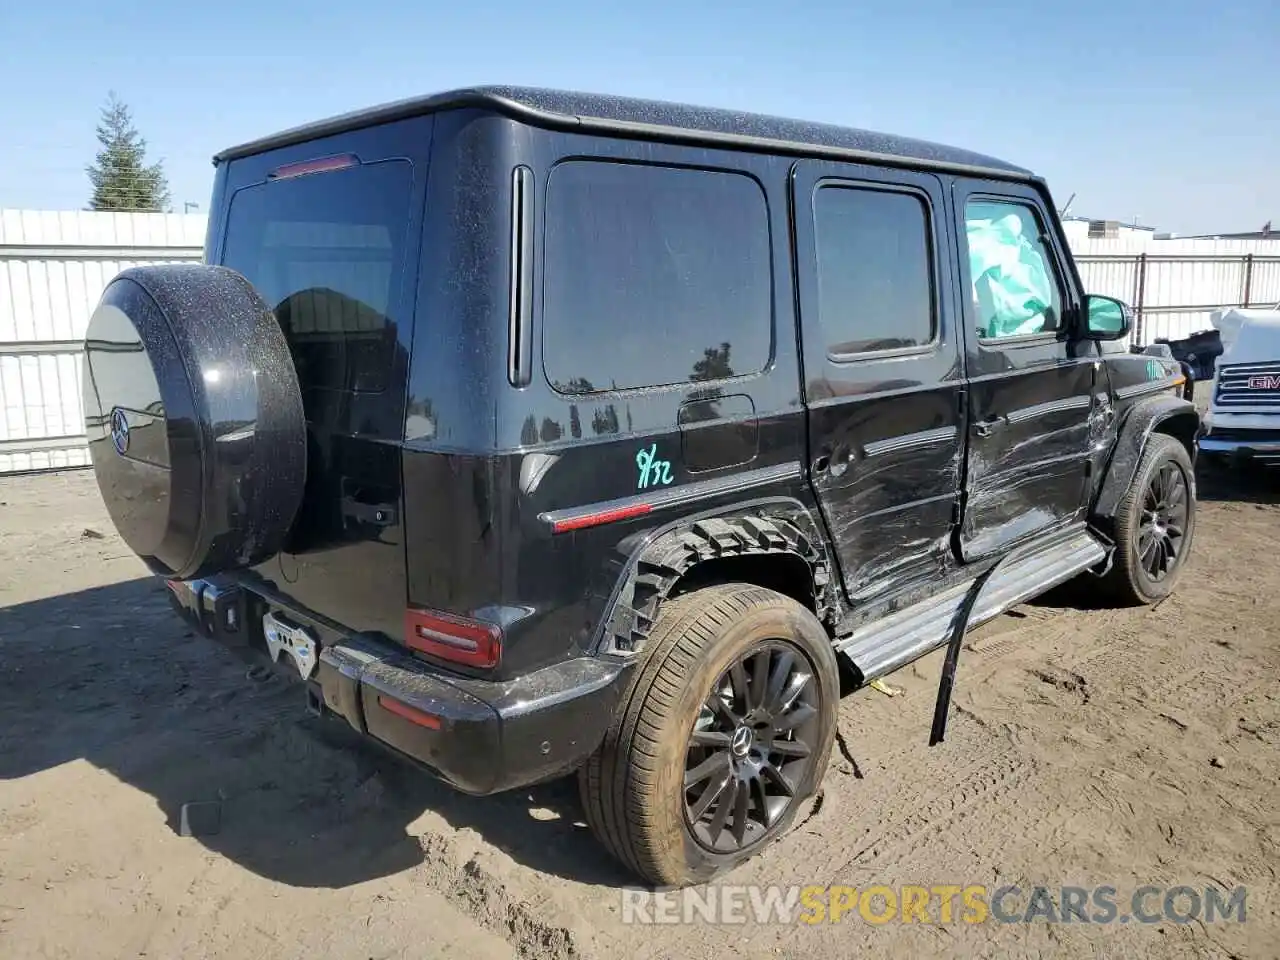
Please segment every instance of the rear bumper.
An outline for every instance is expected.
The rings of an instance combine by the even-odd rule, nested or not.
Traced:
[[[374,637],[338,635],[289,611],[281,611],[293,621],[309,628],[319,643],[318,663],[307,681],[309,700],[322,713],[344,720],[355,731],[399,752],[466,794],[484,795],[520,787],[568,772],[588,757],[603,739],[624,686],[628,664],[595,657],[576,657],[507,681],[488,681],[449,675],[413,657],[398,646]],[[168,584],[175,609],[203,634],[253,658],[271,659],[255,623],[269,607],[261,597],[215,579]],[[277,662],[293,669],[287,656]]]

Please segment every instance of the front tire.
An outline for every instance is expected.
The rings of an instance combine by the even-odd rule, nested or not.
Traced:
[[[1131,606],[1153,604],[1170,596],[1179,580],[1193,541],[1196,517],[1195,478],[1190,456],[1180,442],[1165,434],[1152,434],[1129,489],[1115,516],[1116,547],[1113,565],[1106,584],[1119,603]]]
[[[816,790],[826,769],[834,735],[839,686],[837,661],[827,634],[814,615],[789,597],[749,584],[726,584],[701,589],[663,604],[650,636],[647,659],[639,666],[603,743],[580,772],[580,787],[587,820],[594,833],[617,858],[652,884],[678,886],[704,882],[751,857],[788,831],[800,807]]]

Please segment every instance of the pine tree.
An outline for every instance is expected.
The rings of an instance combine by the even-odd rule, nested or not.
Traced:
[[[96,156],[96,162],[86,168],[93,190],[89,208],[96,211],[164,211],[169,203],[169,191],[161,162],[146,165],[146,142],[133,126],[128,107],[111,92],[97,129],[97,138],[102,148]]]

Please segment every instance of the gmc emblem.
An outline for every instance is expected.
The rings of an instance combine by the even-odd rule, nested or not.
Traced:
[[[1251,376],[1248,380],[1248,388],[1252,390],[1275,390],[1280,389],[1280,374]]]

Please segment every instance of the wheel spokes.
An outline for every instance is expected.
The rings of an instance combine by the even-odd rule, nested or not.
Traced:
[[[1152,537],[1145,548],[1142,557],[1142,563],[1145,570],[1154,577],[1158,576],[1162,552],[1162,537]]]
[[[711,841],[714,845],[724,830],[729,814],[734,807],[735,791],[722,789],[717,794],[720,798],[719,805],[707,828]],[[732,780],[725,781],[724,787],[728,787]]]
[[[801,669],[794,671],[788,685],[784,690],[775,709],[772,713],[772,719],[787,713],[812,682],[813,678],[812,674],[807,671]]]
[[[730,669],[730,684],[736,702],[741,704],[743,713],[749,712],[751,708],[750,687],[743,662],[739,660],[734,662]]]
[[[729,752],[725,750],[714,753],[693,769],[686,771],[684,781],[685,788],[689,789],[709,779],[718,773],[722,773],[731,770],[732,765]]]
[[[732,770],[726,766],[721,779],[710,784],[690,809],[690,816],[696,822],[702,819],[716,799],[723,796],[730,785],[735,781]]]
[[[1135,546],[1139,565],[1152,580],[1162,580],[1171,573],[1179,561],[1182,543],[1191,519],[1191,501],[1188,480],[1177,463],[1167,462],[1162,465],[1148,483],[1139,520]]]
[[[749,808],[749,784],[740,781],[735,799],[731,832],[737,844],[741,846],[745,838],[749,824],[748,812]]]
[[[773,727],[776,732],[785,732],[791,730],[816,716],[816,709],[807,703],[801,703],[789,712],[774,721]]]
[[[769,674],[765,695],[761,704],[765,711],[771,715],[776,712],[780,712],[781,698],[796,662],[793,654],[788,650],[783,650],[776,656],[772,669]]]
[[[755,777],[750,780],[750,798],[753,805],[758,812],[766,829],[772,826],[776,818],[773,810],[770,806],[763,779],[759,777]]]
[[[807,743],[797,740],[775,740],[770,747],[771,752],[790,758],[803,758],[811,755],[811,750]]]
[[[794,797],[795,791],[792,785],[781,771],[771,764],[766,764],[761,771],[763,777],[771,782],[778,787],[781,793],[788,797]]]
[[[747,703],[748,712],[760,708],[764,705],[771,657],[767,650],[756,654],[753,661],[753,668],[750,687],[751,691],[751,700]]]
[[[691,743],[698,746],[727,751],[731,744],[731,734],[717,730],[699,730],[695,729],[691,736]]]
[[[685,819],[697,842],[720,852],[748,847],[762,841],[781,821],[815,759],[812,747],[819,691],[810,662],[793,643],[769,640],[737,657],[721,674],[688,736],[684,774]]]

